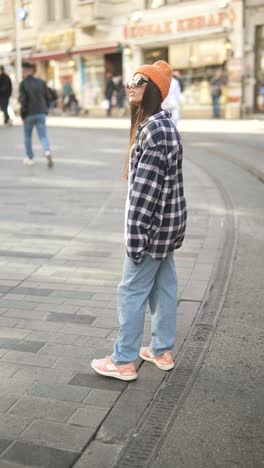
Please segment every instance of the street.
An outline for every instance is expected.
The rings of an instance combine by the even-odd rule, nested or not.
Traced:
[[[127,183],[122,177],[123,161],[127,151],[128,121],[92,119],[86,126],[85,120],[66,120],[54,118],[48,131],[56,165],[49,171],[36,138],[36,165],[26,168],[22,163],[24,153],[22,127],[0,128],[0,242],[0,467],[69,468],[151,467],[156,468],[257,468],[264,466],[263,423],[264,374],[263,367],[263,240],[264,122],[223,122],[184,121],[180,123],[184,148],[184,177],[188,211],[188,229],[183,247],[175,253],[179,282],[179,303],[177,317],[176,369],[167,374],[138,359],[138,380],[129,384],[96,376],[90,366],[91,359],[111,353],[118,328],[115,291],[121,277],[124,256],[123,227]],[[153,433],[152,415],[158,415],[156,402],[168,388],[173,396],[170,407],[160,407],[160,423]],[[210,320],[203,315],[215,289],[217,293]],[[198,352],[192,363],[182,366],[188,349]],[[147,345],[150,334],[150,319],[147,313],[144,341]],[[180,384],[177,380],[183,369],[187,378]],[[147,442],[145,427],[153,436]]]

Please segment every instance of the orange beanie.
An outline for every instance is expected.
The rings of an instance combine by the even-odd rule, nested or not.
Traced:
[[[172,76],[172,69],[168,63],[162,60],[159,60],[151,65],[147,64],[141,66],[135,71],[134,76],[138,73],[142,74],[146,76],[154,82],[159,89],[161,93],[162,101],[165,99],[168,94],[171,82]]]

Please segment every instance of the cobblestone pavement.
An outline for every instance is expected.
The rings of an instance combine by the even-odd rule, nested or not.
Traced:
[[[0,129],[1,146],[0,161],[0,368],[0,468],[24,466],[54,468],[110,467],[164,377],[164,373],[139,360],[139,380],[129,384],[96,376],[90,366],[91,359],[111,353],[118,327],[115,297],[115,290],[121,275],[124,255],[123,238],[123,215],[127,184],[121,179],[123,156],[126,151],[127,131],[115,129],[51,129],[50,134],[55,154],[55,166],[52,172],[48,169],[37,144],[37,164],[31,168],[22,166],[23,150],[21,128]],[[175,255],[179,279],[179,292],[177,352],[181,347],[207,290],[208,282],[218,258],[222,221],[225,214],[223,201],[209,176],[189,161],[184,162],[184,172],[189,214],[187,236],[183,247]],[[147,344],[150,334],[150,321],[147,313],[144,340]]]

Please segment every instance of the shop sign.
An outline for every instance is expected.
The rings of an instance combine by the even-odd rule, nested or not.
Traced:
[[[172,22],[170,21],[164,21],[166,22],[153,23],[131,26],[125,26],[125,29],[124,34],[126,39],[131,38],[136,38],[140,37],[164,34],[172,33],[173,31],[172,26]]]
[[[125,26],[124,34],[126,39],[134,39],[147,36],[153,36],[180,32],[188,32],[222,26],[226,24],[234,23],[235,19],[235,12],[233,8],[227,11],[221,11],[214,13],[169,21],[160,22],[144,24],[130,25]]]
[[[215,27],[221,26],[227,22],[234,23],[235,17],[235,12],[232,8],[228,11],[224,11],[218,12],[212,14],[197,16],[189,18],[181,19],[177,20],[177,31],[182,32],[202,29],[206,28]]]
[[[72,30],[67,30],[65,31],[60,33],[56,33],[43,36],[40,37],[39,42],[39,48],[44,51],[47,51],[59,49],[65,49],[67,50],[72,48],[74,44],[74,31]]]

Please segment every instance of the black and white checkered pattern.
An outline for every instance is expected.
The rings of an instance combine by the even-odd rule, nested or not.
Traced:
[[[152,257],[160,260],[165,258],[169,252],[180,247],[184,239],[187,215],[186,203],[184,193],[182,170],[182,146],[180,136],[167,111],[162,111],[149,118],[139,126],[135,141],[131,151],[130,160],[129,198],[127,226],[127,238],[126,242],[127,254],[136,264],[140,262],[147,253]]]

